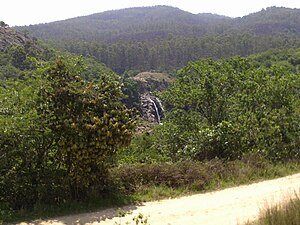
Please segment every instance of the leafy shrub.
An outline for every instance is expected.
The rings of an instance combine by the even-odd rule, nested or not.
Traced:
[[[279,161],[291,158],[299,157],[300,117],[299,106],[300,102],[299,81],[299,76],[290,72],[279,66],[275,66],[268,68],[257,68],[249,60],[237,57],[225,60],[214,61],[210,60],[201,60],[190,64],[186,67],[179,71],[179,77],[166,92],[161,95],[169,112],[163,122],[163,126],[156,131],[161,135],[155,135],[158,148],[167,153],[174,161],[185,157],[193,159],[211,159],[216,157],[226,159],[239,159],[244,153],[256,152],[270,159]]]
[[[146,187],[155,186],[164,186],[172,188],[185,188],[188,190],[193,190],[200,191],[208,189],[213,185],[216,188],[223,185],[222,182],[232,182],[237,184],[250,182],[248,180],[254,180],[260,177],[274,177],[280,174],[276,174],[276,170],[270,169],[274,167],[269,161],[256,154],[248,154],[243,156],[240,160],[226,161],[218,159],[200,162],[187,160],[170,164],[166,163],[156,164],[139,164],[116,167],[111,172],[111,179],[115,186],[126,193],[133,193]]]
[[[90,190],[95,189],[100,192],[106,188],[106,184],[108,168],[114,163],[112,159],[116,154],[119,147],[126,145],[130,141],[134,124],[133,112],[120,103],[122,95],[120,84],[116,76],[112,74],[101,74],[97,83],[87,82],[76,76],[81,72],[74,64],[81,62],[72,59],[67,62],[60,60],[52,66],[47,65],[34,71],[34,75],[26,77],[22,80],[3,82],[0,87],[0,197],[1,207],[7,210],[14,210],[31,209],[40,204],[60,204],[71,199],[81,200],[86,198]],[[44,78],[46,73],[49,79]]]
[[[200,165],[191,161],[185,161],[180,163],[172,164],[143,164],[128,166],[124,166],[116,169],[112,171],[112,175],[114,180],[118,181],[122,188],[127,192],[133,192],[144,186],[151,186],[164,185],[169,187],[176,188],[185,186],[188,187],[193,184],[196,180],[200,181],[204,184],[206,180],[208,180],[207,174],[202,169]]]

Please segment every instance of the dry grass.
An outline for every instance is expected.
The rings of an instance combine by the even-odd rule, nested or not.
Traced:
[[[299,195],[295,192],[295,198],[289,199],[291,200],[287,203],[282,205],[278,205],[274,207],[265,209],[261,214],[258,220],[253,222],[249,222],[245,225],[300,225],[300,199]]]

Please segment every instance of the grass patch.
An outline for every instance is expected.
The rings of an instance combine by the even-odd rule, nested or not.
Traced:
[[[287,204],[274,206],[276,207],[268,208],[262,212],[258,220],[250,223],[251,222],[245,223],[248,225],[296,225],[300,224],[300,200],[299,195],[295,194],[295,198],[291,199],[290,200]]]
[[[232,161],[213,160],[205,162],[184,161],[173,164],[140,164],[120,167],[111,172],[114,180],[118,181],[118,185],[124,193],[131,194],[136,194],[142,192],[139,196],[142,196],[144,191],[147,190],[147,196],[152,192],[148,190],[154,187],[153,196],[147,198],[151,200],[156,200],[162,197],[166,198],[175,197],[182,194],[183,195],[208,191],[212,191],[234,186],[256,182],[268,179],[276,178],[292,174],[300,171],[300,167],[298,163],[294,162],[274,164],[264,159],[254,155],[249,155],[240,160]],[[158,187],[168,189],[164,192],[160,193],[158,198],[155,191]],[[168,190],[178,190],[176,194]]]

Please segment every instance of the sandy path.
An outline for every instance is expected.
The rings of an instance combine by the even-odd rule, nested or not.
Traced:
[[[300,174],[296,174],[291,176],[233,188],[223,190],[204,194],[200,194],[179,198],[146,203],[139,206],[124,207],[123,209],[132,212],[121,218],[115,217],[118,214],[116,209],[105,210],[94,213],[76,215],[59,218],[47,221],[38,221],[30,224],[35,224],[46,225],[50,224],[54,225],[71,224],[88,224],[113,225],[120,222],[124,225],[128,222],[134,224],[132,218],[140,213],[148,217],[148,222],[152,225],[199,225],[203,224],[208,225],[232,225],[241,224],[248,220],[254,220],[258,215],[261,209],[281,202],[293,196],[300,188]],[[27,223],[20,223],[24,225]]]

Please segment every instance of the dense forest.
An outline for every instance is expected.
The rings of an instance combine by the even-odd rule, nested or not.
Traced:
[[[300,124],[300,24],[300,10],[274,7],[240,18],[232,18],[210,14],[192,14],[179,9],[165,6],[157,6],[111,11],[52,23],[10,28],[5,22],[0,23],[0,222],[15,221],[38,210],[45,212],[48,207],[68,207],[74,203],[92,205],[96,200],[102,203],[109,199],[113,202],[123,200],[122,204],[135,202],[134,194],[147,195],[148,189],[160,187],[173,190],[202,191],[222,186],[223,182],[241,183],[274,175],[269,173],[277,166],[296,162],[295,168],[299,168]],[[158,120],[148,121],[143,111],[145,97],[152,106]],[[162,118],[158,113],[157,104],[161,104]],[[33,219],[40,216],[33,213]]]
[[[30,32],[35,36],[48,41],[60,49],[75,53],[94,56],[100,62],[105,64],[119,74],[129,70],[137,70],[141,71],[152,70],[167,70],[178,69],[192,60],[196,60],[200,58],[222,58],[237,55],[244,56],[265,51],[274,48],[300,48],[300,27],[298,22],[300,18],[299,9],[294,9],[271,7],[256,13],[240,18],[232,18],[211,14],[192,14],[179,9],[165,6],[136,8],[112,11],[45,24],[34,25],[18,28]]]

